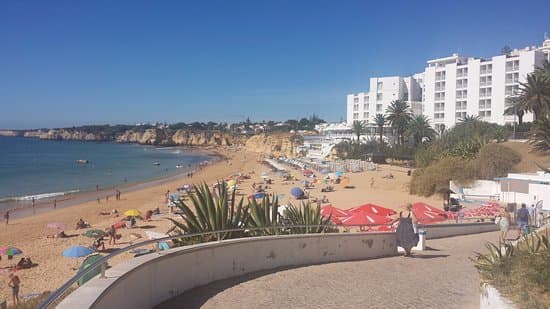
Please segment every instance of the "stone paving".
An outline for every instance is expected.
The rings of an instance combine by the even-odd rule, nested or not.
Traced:
[[[484,244],[488,241],[496,242],[498,238],[497,232],[479,234],[427,241],[428,249],[409,258],[403,256],[360,261],[342,262],[257,273],[234,279],[223,280],[190,291],[158,307],[160,308],[330,308],[479,308],[479,277],[469,258],[474,256],[474,251],[484,251]]]

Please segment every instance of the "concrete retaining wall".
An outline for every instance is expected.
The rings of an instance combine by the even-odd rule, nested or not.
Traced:
[[[486,223],[476,223],[442,224],[426,225],[424,226],[426,233],[426,239],[435,239],[455,236],[472,234],[476,234],[486,232],[497,231],[500,227],[490,221]]]
[[[395,233],[340,233],[335,234],[286,235],[282,236],[248,238],[201,244],[145,255],[120,264],[107,271],[107,278],[94,278],[68,296],[57,308],[150,308],[193,288],[205,285],[214,281],[240,276],[253,272],[287,266],[299,266],[332,262],[373,258],[396,255],[397,251]]]

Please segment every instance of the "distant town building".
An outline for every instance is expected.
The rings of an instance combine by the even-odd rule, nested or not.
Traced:
[[[515,116],[503,115],[509,98],[517,94],[520,82],[525,82],[527,75],[531,73],[546,60],[550,60],[550,37],[546,36],[541,47],[529,47],[513,50],[506,54],[494,56],[489,59],[465,57],[455,54],[448,57],[428,60],[424,71],[407,77],[394,76],[370,78],[370,83],[368,91],[347,95],[347,121],[350,125],[355,120],[368,122],[369,134],[375,128],[374,117],[378,114],[384,114],[388,105],[394,100],[403,100],[408,102],[414,114],[423,114],[429,118],[433,127],[437,130],[444,128],[449,128],[468,115],[477,116],[486,121],[502,125],[516,122]],[[524,120],[528,121],[532,120],[532,114],[526,114]]]

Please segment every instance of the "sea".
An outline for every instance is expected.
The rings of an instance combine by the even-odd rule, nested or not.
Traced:
[[[179,147],[159,147],[106,142],[62,141],[15,137],[0,137],[0,212],[4,210],[29,206],[34,196],[35,204],[47,200],[58,199],[63,200],[66,196],[90,191],[111,189],[168,177],[187,172],[202,162],[213,160],[210,156],[196,151]],[[77,162],[82,160],[88,163]]]

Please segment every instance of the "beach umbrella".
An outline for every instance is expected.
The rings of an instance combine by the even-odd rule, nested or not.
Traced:
[[[81,235],[91,238],[98,238],[103,237],[106,235],[105,231],[97,229],[92,229],[94,230],[89,230]]]
[[[392,219],[387,217],[377,215],[364,212],[357,212],[346,218],[341,220],[343,225],[379,225],[391,223]]]
[[[113,223],[113,225],[115,229],[119,229],[125,227],[126,227],[126,223],[122,221],[118,221],[118,222]]]
[[[304,194],[305,193],[301,189],[297,187],[293,187],[290,192],[292,196],[296,197],[294,198],[299,198],[303,196]]]
[[[13,256],[21,254],[23,252],[19,249],[14,247],[9,246],[5,246],[5,247],[0,248],[0,254],[9,256]]]
[[[64,223],[58,222],[51,222],[46,225],[47,229],[48,228],[56,229],[65,230],[66,226]]]
[[[226,182],[227,186],[228,187],[232,187],[236,185],[237,183],[237,181],[233,179],[232,179]]]
[[[324,217],[328,217],[330,216],[334,218],[335,217],[347,217],[350,215],[347,211],[334,207],[331,205],[321,206],[321,215]]]
[[[310,184],[310,181],[305,179],[303,180],[301,180],[301,182],[303,185],[307,185]]]
[[[326,169],[322,169],[320,172],[321,174],[326,175],[330,173],[330,170]]]
[[[424,224],[435,223],[444,221],[448,218],[445,212],[422,202],[418,202],[412,205],[412,211],[414,215],[417,219],[419,223]]]
[[[350,185],[350,179],[346,177],[344,178],[340,181],[340,185],[344,186],[345,187]]]
[[[63,251],[62,255],[66,257],[73,258],[77,258],[86,256],[94,252],[93,250],[88,247],[80,246],[72,246]]]
[[[365,212],[381,216],[388,216],[396,214],[396,211],[384,207],[369,203],[363,205],[346,210],[351,213],[360,212]]]
[[[99,266],[94,267],[94,269],[88,272],[77,281],[78,285],[80,286],[99,274],[100,274],[101,270],[101,265],[97,265]],[[90,267],[93,263],[102,258],[102,255],[98,254],[95,254],[88,256],[83,262],[77,271],[81,272],[85,270]]]
[[[140,214],[142,213],[138,210],[136,209],[133,209],[129,210],[125,212],[124,213],[125,216],[130,217],[134,217],[142,215]]]
[[[342,171],[338,171],[334,173],[337,177],[342,177],[344,173]]]
[[[254,199],[260,199],[265,197],[266,195],[266,194],[262,192],[257,192],[259,193],[255,193],[253,196]]]

